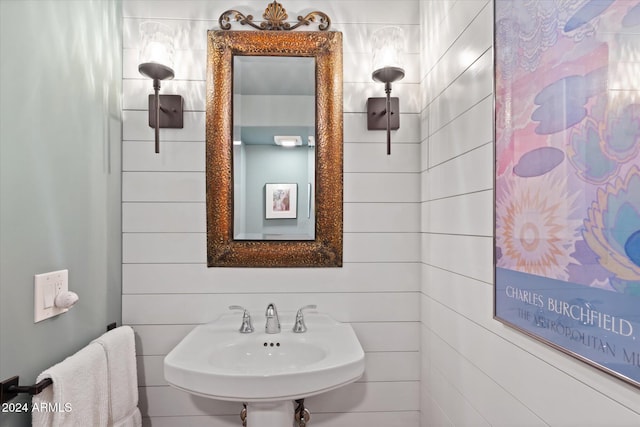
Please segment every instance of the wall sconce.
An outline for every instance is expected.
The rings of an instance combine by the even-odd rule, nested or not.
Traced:
[[[153,79],[154,95],[149,95],[148,107],[149,113],[149,126],[155,129],[155,152],[159,154],[159,128],[183,128],[183,98],[179,95],[159,95],[160,81],[174,78],[174,39],[172,30],[168,26],[155,22],[145,22],[140,25],[141,46],[139,56],[139,71],[143,76]]]
[[[390,97],[391,89],[391,83],[402,79],[405,74],[403,66],[403,55],[405,42],[404,31],[398,27],[384,27],[375,31],[372,36],[373,56],[373,68],[372,79],[378,82],[385,83],[386,98],[368,98],[367,105],[367,122],[368,130],[387,130],[387,156],[391,151],[391,142],[390,131],[399,129],[399,97]]]

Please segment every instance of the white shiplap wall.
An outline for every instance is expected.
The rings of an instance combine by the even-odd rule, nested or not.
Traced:
[[[492,238],[493,234],[492,53],[492,2],[476,0],[441,1],[422,0],[420,4],[423,52],[421,78],[422,158],[421,171],[422,271],[421,306],[421,426],[640,426],[640,402],[638,390],[502,325],[493,319],[493,281]]]
[[[193,397],[166,385],[162,371],[163,356],[195,325],[213,320],[231,304],[248,306],[258,321],[269,302],[275,302],[285,323],[292,322],[292,311],[305,304],[314,303],[339,320],[352,323],[366,352],[366,374],[359,382],[308,400],[314,426],[414,426],[419,424],[420,334],[419,294],[420,284],[420,188],[419,43],[419,1],[315,1],[289,0],[283,4],[294,17],[301,11],[322,10],[331,16],[334,29],[344,33],[344,131],[345,137],[344,190],[344,267],[340,269],[220,269],[206,267],[205,204],[205,108],[206,30],[217,26],[218,15],[234,6],[260,17],[268,1],[244,0],[242,6],[225,1],[182,1],[124,0],[123,163],[123,321],[136,329],[141,407],[147,426],[238,426],[241,405]],[[146,100],[152,84],[137,73],[138,24],[147,19],[159,20],[177,29],[176,79],[162,83],[161,93],[180,93],[186,101],[185,129],[161,131],[161,154],[155,155],[152,145],[153,133],[147,126]],[[383,132],[367,132],[365,105],[368,96],[384,96],[383,87],[371,81],[369,36],[373,30],[387,24],[400,24],[407,31],[409,56],[406,79],[394,86],[394,94],[401,98],[401,128],[394,136],[393,156],[386,157]]]

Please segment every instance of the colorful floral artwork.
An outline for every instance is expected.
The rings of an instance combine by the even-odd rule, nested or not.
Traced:
[[[527,1],[495,0],[495,29],[496,171],[495,184],[496,318],[636,385],[640,385],[640,0],[537,0]]]

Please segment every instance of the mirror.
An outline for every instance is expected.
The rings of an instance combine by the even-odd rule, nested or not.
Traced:
[[[343,160],[342,99],[342,33],[329,31],[305,32],[212,30],[208,32],[206,150],[207,254],[209,267],[338,267],[342,265],[342,182]],[[274,145],[274,135],[299,145],[291,148]]]
[[[234,240],[313,240],[315,236],[315,217],[312,197],[315,181],[315,59],[310,57],[233,56],[233,126]]]

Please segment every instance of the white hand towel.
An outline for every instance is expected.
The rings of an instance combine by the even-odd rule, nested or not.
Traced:
[[[142,423],[140,410],[136,407],[129,415],[121,419],[113,424],[113,427],[141,427]]]
[[[107,359],[109,391],[109,426],[119,425],[126,420],[131,418],[138,406],[138,391],[134,330],[129,326],[122,326],[109,331],[93,341],[103,347]],[[126,426],[131,424],[122,424]]]
[[[32,408],[32,425],[36,427],[84,427],[88,426],[99,427],[107,426],[108,418],[108,403],[107,361],[103,350],[99,344],[90,344],[64,360],[41,373],[36,380],[38,382],[45,378],[51,378],[54,383],[33,397]]]

